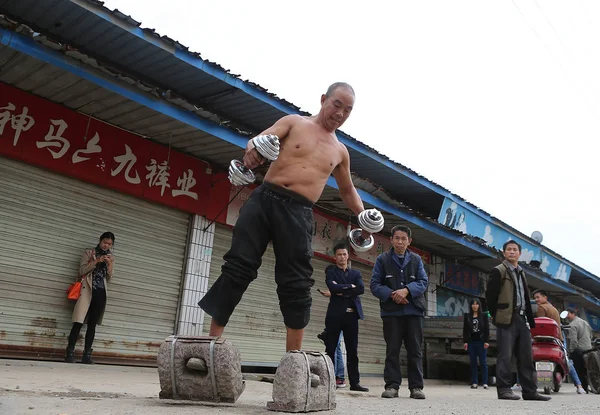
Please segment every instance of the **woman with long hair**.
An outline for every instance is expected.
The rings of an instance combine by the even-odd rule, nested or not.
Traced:
[[[470,307],[469,312],[464,314],[463,333],[464,349],[467,350],[470,358],[471,374],[471,388],[475,390],[478,386],[478,368],[477,359],[481,367],[483,388],[488,390],[488,379],[487,350],[489,346],[489,324],[487,315],[483,312],[480,301],[475,298],[470,303]]]
[[[73,323],[66,351],[65,363],[75,363],[74,350],[79,334],[84,322],[87,320],[84,351],[81,363],[92,364],[91,356],[93,343],[95,336],[96,325],[102,323],[107,298],[106,291],[107,283],[112,279],[114,268],[114,257],[111,250],[115,241],[115,235],[110,232],[105,232],[100,236],[98,245],[94,248],[85,250],[80,262],[79,277],[83,280],[80,295],[74,308],[72,319]]]

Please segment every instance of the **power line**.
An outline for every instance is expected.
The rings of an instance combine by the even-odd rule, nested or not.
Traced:
[[[541,8],[537,0],[533,0],[534,3],[546,21],[553,31],[556,37],[565,49],[570,53],[570,49],[562,40],[557,31],[546,15]]]
[[[555,59],[554,55],[543,40],[535,28],[529,21],[525,15],[519,7],[514,0],[510,0],[521,15],[527,24],[530,28],[535,34],[538,39],[550,54]],[[560,62],[556,62],[559,64],[560,66]]]
[[[574,85],[559,58],[553,53],[535,28],[527,18],[521,9],[514,0],[511,1],[528,26],[534,33],[540,42],[548,52],[563,74],[569,86],[576,92],[583,95],[588,106],[592,111],[593,115],[597,116],[600,109],[598,103],[594,97],[591,98],[591,104],[589,95],[585,91],[581,91],[580,88]],[[553,29],[561,44],[567,48],[559,37],[553,26],[546,17],[536,1],[534,0],[536,5],[548,23]]]

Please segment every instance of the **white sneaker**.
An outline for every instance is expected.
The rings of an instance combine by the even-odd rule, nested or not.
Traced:
[[[484,383],[483,388],[487,390],[488,389],[488,385],[486,383],[485,385]]]
[[[577,388],[577,393],[580,394],[584,394],[586,393],[584,389],[580,386],[578,387]]]

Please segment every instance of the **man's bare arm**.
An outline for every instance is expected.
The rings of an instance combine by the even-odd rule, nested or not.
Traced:
[[[364,210],[364,205],[352,181],[350,169],[350,159],[349,154],[345,146],[342,145],[343,151],[342,161],[334,170],[332,174],[338,185],[340,197],[352,212],[357,215]]]
[[[546,311],[543,307],[539,306],[538,306],[536,314],[536,317],[546,317],[547,315]]]
[[[293,126],[300,116],[296,115],[289,115],[281,118],[270,127],[262,132],[260,135],[265,135],[270,134],[277,135],[281,144],[283,140],[287,137]],[[246,147],[246,151],[243,159],[245,167],[252,169],[264,163],[265,159],[257,152],[251,140],[249,140]]]

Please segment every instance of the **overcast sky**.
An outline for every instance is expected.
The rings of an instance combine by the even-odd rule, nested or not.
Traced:
[[[318,113],[320,96],[330,83],[341,80],[353,84],[357,97],[355,109],[342,130],[446,188],[529,236],[535,229],[543,232],[545,245],[596,275],[600,275],[600,257],[597,244],[600,237],[597,143],[600,131],[600,2],[594,0],[400,1],[372,1],[305,0],[301,2],[256,0],[216,1],[171,0],[167,2],[140,0],[105,0],[106,7],[116,8],[162,34],[168,36],[246,79],[257,83],[311,113]]]

